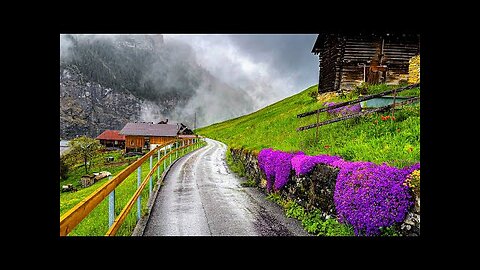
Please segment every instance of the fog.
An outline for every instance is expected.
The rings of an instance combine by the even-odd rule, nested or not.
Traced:
[[[182,122],[192,127],[196,112],[197,128],[252,112],[279,100],[299,92],[318,82],[318,57],[310,53],[317,35],[150,35],[151,40],[145,35],[74,35],[78,39],[98,39],[116,42],[126,37],[131,38],[146,46],[157,46],[155,52],[158,56],[147,59],[149,63],[141,70],[140,85],[151,83],[155,96],[142,93],[145,97],[139,120],[156,122],[167,117],[171,122]],[[72,41],[61,34],[60,41],[60,58],[67,62],[71,56]],[[139,89],[128,89],[134,93]],[[178,96],[186,97],[178,101]]]

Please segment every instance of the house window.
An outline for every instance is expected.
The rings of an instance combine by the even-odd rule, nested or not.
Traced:
[[[144,137],[144,148],[148,149],[150,146],[150,138],[148,137]]]
[[[118,145],[118,141],[115,141],[114,144],[117,145]]]
[[[134,141],[132,139],[131,144],[132,145],[134,145]]]

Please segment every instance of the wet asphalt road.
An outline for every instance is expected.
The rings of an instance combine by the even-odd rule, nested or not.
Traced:
[[[158,193],[151,214],[144,231],[144,236],[284,236],[308,236],[298,220],[285,217],[283,210],[277,205],[265,199],[265,195],[256,188],[240,186],[242,180],[229,170],[225,162],[226,145],[217,141],[207,139],[207,146],[183,157],[174,164],[164,179],[164,185]]]

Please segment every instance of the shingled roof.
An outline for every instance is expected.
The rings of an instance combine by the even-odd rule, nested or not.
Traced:
[[[125,140],[125,136],[120,134],[118,130],[105,130],[105,131],[100,134],[100,135],[96,137],[96,139],[103,140],[112,140],[123,141]]]
[[[154,124],[150,122],[148,123],[127,123],[124,127],[119,133],[125,135],[144,136],[156,136],[169,137],[173,137],[177,136],[179,127],[177,124]]]

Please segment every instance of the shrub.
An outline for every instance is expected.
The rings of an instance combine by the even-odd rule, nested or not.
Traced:
[[[408,187],[412,190],[415,195],[415,196],[419,197],[420,195],[420,170],[416,169],[409,175],[407,177],[404,183],[404,185]]]
[[[405,179],[408,174],[408,170],[391,167],[385,164],[379,165],[369,162],[351,162],[343,167],[338,174],[334,196],[334,200],[338,216],[339,222],[347,222],[353,226],[356,235],[378,235],[380,232],[380,227],[387,227],[392,225],[396,222],[402,222],[412,204],[411,197],[407,187],[403,185]]]
[[[67,179],[69,170],[69,167],[66,161],[65,162],[65,158],[61,157],[60,160],[60,178],[64,180]]]
[[[275,175],[275,189],[288,181],[287,171],[293,168],[297,176],[309,173],[316,164],[321,163],[340,169],[337,178],[334,194],[334,201],[339,222],[350,224],[353,228],[356,235],[377,235],[381,233],[381,229],[403,221],[413,203],[408,186],[411,182],[406,182],[407,176],[420,168],[420,163],[415,164],[401,168],[392,167],[384,163],[380,165],[370,162],[355,161],[357,162],[346,161],[338,156],[321,155],[315,156],[309,156],[302,153],[292,154],[266,149],[259,152],[259,161],[260,167],[272,182]],[[293,212],[300,210],[291,210],[289,215],[297,215]],[[288,167],[287,161],[292,165]],[[318,225],[308,225],[313,227]]]
[[[303,154],[298,154],[292,158],[291,161],[292,167],[294,170],[297,176],[302,175],[309,173],[316,164],[320,163],[329,164],[333,164],[333,162],[341,160],[341,158],[337,156],[324,155],[310,156]]]
[[[290,177],[291,169],[292,169],[291,160],[295,155],[304,155],[303,151],[294,154],[281,151],[277,151],[270,149],[264,149],[259,153],[258,158],[259,166],[264,172],[266,176],[267,186],[266,184],[267,191],[272,191],[272,185],[275,190],[280,190],[284,186],[285,186]]]

